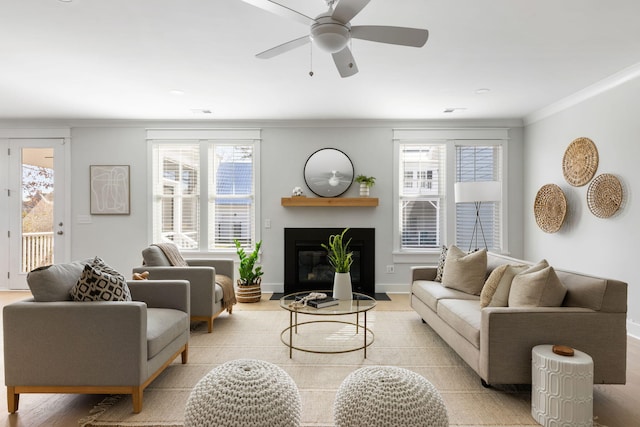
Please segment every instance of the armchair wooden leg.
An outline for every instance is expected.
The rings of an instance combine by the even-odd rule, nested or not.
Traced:
[[[133,408],[133,412],[136,413],[140,413],[142,409],[143,403],[143,393],[144,389],[141,387],[133,387],[132,392]]]
[[[188,345],[185,345],[185,347],[181,354],[181,358],[182,364],[186,364],[188,360]]]
[[[8,411],[9,413],[13,413],[17,412],[19,405],[19,397],[20,395],[15,393],[15,387],[11,386],[7,386],[7,395]]]
[[[214,316],[207,320],[208,328],[208,333],[212,333],[213,327]]]

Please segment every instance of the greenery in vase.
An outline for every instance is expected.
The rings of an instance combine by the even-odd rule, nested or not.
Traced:
[[[236,239],[234,239],[236,250],[240,260],[239,271],[241,282],[245,284],[253,284],[263,273],[260,266],[254,267],[257,260],[262,241],[257,242],[252,253],[248,255],[242,247],[240,242]]]
[[[350,268],[353,262],[353,252],[349,251],[348,247],[351,241],[350,237],[346,242],[344,237],[349,228],[345,228],[340,235],[331,235],[329,238],[329,245],[321,244],[321,245],[328,253],[328,259],[330,264],[334,269],[336,273],[345,273],[350,272]]]
[[[372,187],[375,183],[375,177],[368,177],[364,175],[358,175],[355,179],[355,181],[361,184],[365,184],[367,188],[368,187]]]

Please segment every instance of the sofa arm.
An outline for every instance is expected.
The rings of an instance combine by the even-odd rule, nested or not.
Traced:
[[[411,269],[411,281],[413,282],[419,280],[423,280],[432,281],[435,279],[437,271],[437,266],[412,266]]]
[[[194,258],[192,259],[186,259],[187,263],[191,266],[199,266],[214,267],[216,274],[229,276],[233,281],[235,268],[233,260],[217,259],[202,259]]]
[[[127,282],[133,300],[145,302],[148,307],[155,308],[169,308],[179,310],[190,314],[190,284],[188,280],[132,280]]]
[[[496,307],[488,307],[481,310],[480,356],[479,367],[481,377],[489,383],[529,384],[531,380],[531,351],[534,346],[542,344],[557,344],[566,345],[589,354],[594,360],[594,383],[624,383],[626,375],[626,316],[622,313],[604,313],[585,308],[571,307],[538,307],[534,308]]]
[[[147,308],[143,302],[36,302],[31,299],[7,305],[3,310],[5,385],[36,386],[59,385],[80,386],[91,384],[118,385],[140,384],[146,378],[147,344],[146,340],[147,326]]]

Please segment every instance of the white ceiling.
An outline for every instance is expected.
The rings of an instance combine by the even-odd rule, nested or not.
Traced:
[[[239,0],[51,0],[0,0],[0,119],[258,119],[499,119],[522,118],[640,62],[640,0],[373,0],[352,21],[352,25],[391,25],[429,29],[430,38],[423,49],[352,40],[352,50],[360,72],[349,78],[340,78],[329,54],[313,49],[313,77],[309,76],[311,52],[308,45],[268,60],[254,58],[257,53],[308,33],[305,25],[266,12]],[[324,0],[279,0],[284,5],[313,17],[327,9]],[[487,94],[475,94],[481,88],[491,89]],[[443,113],[446,108],[462,108],[451,113]],[[211,114],[193,113],[201,109],[211,110]],[[172,90],[184,91],[183,95],[171,94]]]

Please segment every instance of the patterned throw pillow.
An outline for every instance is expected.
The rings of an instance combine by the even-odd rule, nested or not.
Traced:
[[[113,269],[97,257],[92,263],[86,265],[79,280],[70,291],[70,295],[74,301],[131,301],[131,295],[124,276]]]
[[[441,249],[440,257],[438,262],[436,276],[434,280],[434,281],[439,282],[441,282],[445,264],[448,248],[447,246],[443,245]]]

